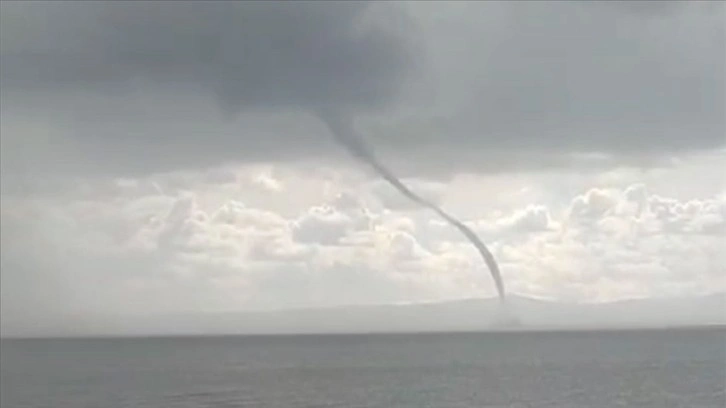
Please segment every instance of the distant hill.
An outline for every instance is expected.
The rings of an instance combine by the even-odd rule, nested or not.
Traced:
[[[36,330],[43,325],[35,324],[36,331],[25,330],[21,327],[3,327],[2,335],[39,335],[43,334],[74,335],[235,334],[329,333],[446,331],[573,329],[726,325],[726,292],[707,296],[663,299],[644,299],[592,304],[555,302],[515,296],[510,297],[505,311],[497,299],[469,299],[443,302],[400,305],[358,306],[310,309],[297,309],[261,312],[183,314],[147,316],[122,316],[76,319],[56,324],[50,333]],[[518,321],[519,325],[509,324]]]

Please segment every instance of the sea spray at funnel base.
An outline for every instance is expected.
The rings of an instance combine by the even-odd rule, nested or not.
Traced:
[[[409,199],[435,212],[442,218],[457,229],[474,245],[481,255],[490,271],[495,283],[500,300],[504,302],[506,298],[505,287],[497,263],[489,250],[474,232],[459,220],[450,215],[434,203],[423,198],[412,191],[404,184],[390,171],[376,159],[373,153],[363,142],[354,131],[351,119],[341,113],[335,112],[330,109],[321,109],[316,112],[319,118],[327,125],[336,141],[354,156],[370,165],[378,174]]]

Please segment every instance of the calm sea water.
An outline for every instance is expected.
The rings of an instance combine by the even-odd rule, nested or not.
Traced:
[[[726,331],[719,330],[540,333],[487,333],[376,335],[266,336],[238,337],[41,340],[4,340],[0,349],[0,405],[4,408],[44,407],[54,408],[177,407],[415,407],[558,407],[646,407],[723,408],[726,404]]]

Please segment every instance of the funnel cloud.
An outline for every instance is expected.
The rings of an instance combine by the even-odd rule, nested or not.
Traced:
[[[336,141],[357,158],[367,163],[383,178],[406,197],[419,204],[436,212],[439,216],[461,232],[476,248],[484,260],[496,285],[498,296],[503,303],[506,298],[506,292],[499,268],[491,252],[473,231],[460,221],[446,212],[438,206],[413,192],[394,175],[390,170],[380,163],[371,151],[354,132],[351,119],[329,109],[319,110],[318,115],[328,126]]]

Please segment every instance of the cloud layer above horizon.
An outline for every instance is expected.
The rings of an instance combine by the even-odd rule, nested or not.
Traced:
[[[251,166],[237,169],[216,169],[204,173],[166,174],[143,179],[118,179],[101,184],[65,185],[64,194],[28,197],[4,195],[2,206],[2,311],[8,322],[52,316],[65,319],[91,314],[130,314],[217,311],[410,302],[496,295],[491,280],[478,255],[460,235],[427,211],[402,206],[389,209],[390,191],[356,172],[314,171],[297,168]],[[726,240],[726,191],[696,198],[693,191],[671,188],[682,168],[645,173],[619,171],[594,177],[553,174],[508,179],[491,200],[470,200],[471,191],[490,190],[504,181],[490,176],[479,179],[459,178],[434,190],[431,182],[408,181],[415,189],[422,185],[446,207],[455,209],[491,246],[513,294],[581,302],[606,301],[628,298],[686,296],[726,291],[724,247]],[[570,188],[556,191],[565,182]]]

